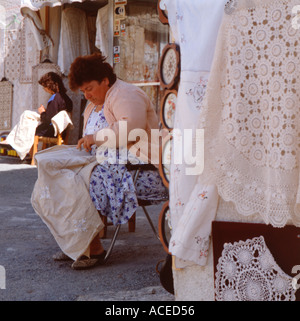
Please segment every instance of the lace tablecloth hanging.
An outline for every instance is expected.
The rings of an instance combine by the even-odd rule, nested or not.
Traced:
[[[218,37],[214,60],[207,88],[204,106],[204,116],[199,127],[205,128],[205,167],[203,175],[209,182],[217,185],[220,196],[226,201],[232,201],[240,214],[247,216],[258,212],[265,222],[275,227],[283,227],[289,222],[300,227],[299,155],[300,119],[300,32],[292,26],[293,7],[300,2],[296,0],[253,0],[251,1],[232,1],[223,20]]]
[[[4,63],[5,55],[6,49],[5,51],[6,46],[6,42],[5,35],[6,34],[4,29],[0,29],[0,78],[1,80],[4,76],[5,72],[5,65]]]
[[[2,80],[0,83],[0,116],[1,114],[0,121],[0,132],[8,131],[11,129],[12,121],[12,114],[13,92],[13,87],[12,83],[6,80]]]
[[[33,21],[29,17],[25,17],[22,24],[22,28],[20,36],[20,74],[19,79],[21,83],[32,83],[32,67],[38,64],[40,59],[40,52],[37,47],[36,41],[33,33],[31,28],[35,28]]]
[[[5,42],[5,46],[4,69],[4,74],[7,79],[12,82],[19,79],[20,74],[20,70],[21,42],[21,28],[16,29],[12,30],[8,30],[6,31]]]

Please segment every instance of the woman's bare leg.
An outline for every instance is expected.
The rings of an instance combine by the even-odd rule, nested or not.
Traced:
[[[99,234],[97,234],[97,235],[92,241],[90,244],[90,255],[98,255],[104,252],[104,249],[100,240]]]

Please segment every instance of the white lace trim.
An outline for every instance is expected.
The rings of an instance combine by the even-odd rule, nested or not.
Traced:
[[[221,27],[216,50],[216,54],[204,101],[204,117],[200,121],[200,127],[205,127],[205,169],[202,177],[212,179],[207,183],[216,183],[220,196],[226,201],[233,201],[240,214],[247,215],[259,213],[267,224],[271,224],[276,227],[283,227],[291,217],[295,225],[300,226],[300,212],[297,206],[297,195],[300,201],[299,177],[300,97],[300,45],[300,32],[292,27],[291,18],[292,9],[297,1],[263,0],[252,8],[237,8],[226,15]]]
[[[215,283],[215,296],[217,301],[295,301],[295,291],[292,285],[292,278],[283,272],[274,259],[271,253],[266,246],[263,236],[244,241],[240,241],[233,244],[229,243],[224,244],[224,248],[222,254],[218,262]]]

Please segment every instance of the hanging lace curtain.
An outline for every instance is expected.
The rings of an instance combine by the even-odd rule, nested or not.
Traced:
[[[0,27],[0,81],[4,76],[4,67],[5,49],[5,33],[4,29],[1,29]]]
[[[1,114],[0,123],[0,132],[5,131],[7,131],[11,129],[12,117],[13,94],[13,85],[12,83],[8,81],[4,80],[0,81],[0,116]]]
[[[32,21],[29,17],[24,17],[22,24],[22,28],[20,36],[20,72],[19,79],[21,83],[32,83],[32,67],[38,64],[40,60],[40,51],[38,48],[33,31],[35,28]]]
[[[60,5],[55,7],[50,7],[49,10],[49,19],[50,23],[49,24],[48,31],[50,36],[53,41],[53,45],[49,47],[49,53],[48,51],[49,56],[49,60],[57,64],[58,58],[59,43],[60,39],[61,19],[61,13],[62,9]]]
[[[5,61],[8,54],[8,50],[11,45],[12,47],[12,41],[17,40],[19,32],[21,25],[22,17],[20,13],[20,6],[19,1],[15,0],[1,0],[0,3],[0,81],[4,77],[8,78],[8,76],[5,72],[6,67],[5,65]],[[16,66],[19,62],[18,57],[13,58]],[[14,79],[8,79],[12,81]],[[18,55],[16,52],[16,56]]]
[[[52,45],[52,41],[48,35],[46,33],[44,29],[41,21],[37,13],[25,7],[25,8],[20,9],[22,10],[22,16],[30,18],[28,19],[28,23],[30,26],[31,32],[32,32],[37,45],[38,50],[42,50],[46,48],[47,47]]]
[[[62,11],[61,26],[60,40],[59,44],[58,57],[58,64],[63,74],[68,74],[70,66],[74,59],[79,56],[84,55],[90,54],[90,50],[87,24],[86,15],[84,11],[77,8],[70,7],[65,9]]]
[[[221,197],[226,201],[232,201],[241,215],[247,216],[257,213],[261,216],[266,224],[271,224],[275,227],[282,227],[289,223],[300,227],[299,150],[300,124],[300,80],[299,76],[300,54],[300,32],[293,27],[291,13],[298,0],[267,0],[253,1],[249,2],[230,1],[218,38],[215,56],[204,105],[204,114],[199,126],[205,128],[205,168],[203,177],[216,184]]]

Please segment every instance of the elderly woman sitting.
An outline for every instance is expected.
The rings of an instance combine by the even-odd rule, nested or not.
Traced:
[[[141,89],[117,79],[112,68],[101,55],[95,54],[77,58],[71,66],[69,77],[70,88],[74,91],[81,90],[89,102],[84,113],[84,125],[83,136],[78,142],[77,151],[72,147],[68,147],[70,161],[66,162],[74,165],[75,159],[81,158],[84,170],[78,170],[75,175],[67,176],[76,178],[76,185],[72,184],[72,191],[74,198],[86,200],[87,196],[81,188],[79,198],[76,194],[76,189],[81,184],[77,177],[88,169],[88,181],[85,185],[90,198],[91,204],[86,204],[85,212],[76,211],[76,206],[70,204],[72,210],[66,210],[66,206],[59,206],[59,215],[56,209],[45,215],[45,204],[39,203],[39,193],[36,186],[32,199],[32,203],[36,211],[46,223],[63,251],[63,254],[56,255],[56,260],[70,258],[74,260],[72,269],[85,269],[101,264],[105,255],[98,233],[104,227],[97,212],[108,217],[115,225],[126,223],[137,209],[137,196],[144,199],[159,200],[166,191],[158,172],[146,171],[141,172],[135,187],[131,174],[126,168],[125,164],[128,159],[138,163],[149,162],[151,145],[148,141],[151,136],[151,130],[158,130],[158,118],[148,97]],[[138,144],[139,148],[134,149],[134,142],[126,140],[128,133],[133,130],[138,130],[148,135],[142,135]],[[44,170],[38,165],[44,162],[53,167],[60,166],[62,161],[54,163],[49,151],[47,157],[40,154],[36,158],[39,169]],[[114,143],[111,147],[106,140],[108,133],[113,133],[115,138]],[[60,154],[60,148],[56,147],[52,153]],[[122,123],[126,125],[125,132],[122,132]],[[53,193],[48,186],[47,194]],[[64,189],[68,181],[64,181]],[[62,225],[68,226],[65,230]],[[73,249],[76,242],[76,250]]]

